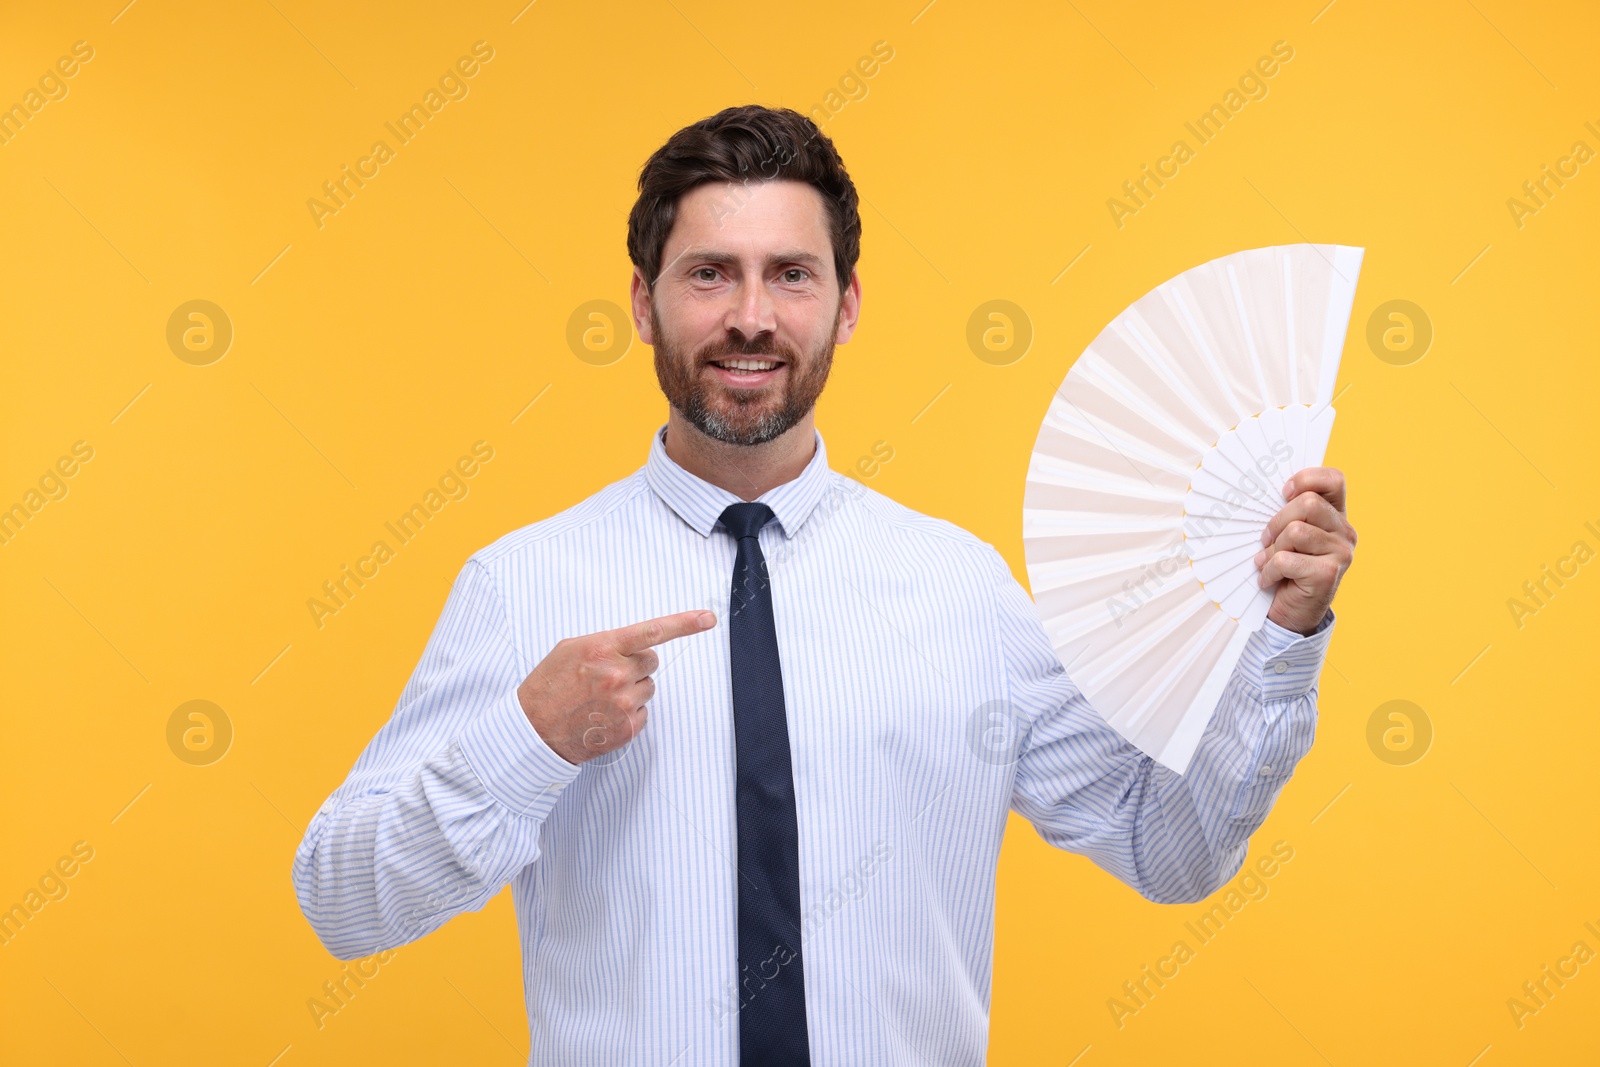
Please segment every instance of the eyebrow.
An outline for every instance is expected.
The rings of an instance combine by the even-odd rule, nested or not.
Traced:
[[[784,263],[794,263],[803,264],[811,268],[814,272],[821,273],[826,265],[823,260],[811,253],[800,249],[790,249],[768,254],[764,264],[769,267]],[[678,262],[691,261],[724,264],[737,264],[741,258],[734,253],[715,249],[689,249],[676,258]]]

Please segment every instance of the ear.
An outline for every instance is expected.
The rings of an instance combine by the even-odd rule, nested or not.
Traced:
[[[654,346],[655,342],[652,336],[651,326],[650,305],[651,297],[649,287],[641,271],[636,267],[633,274],[630,287],[630,297],[631,311],[635,328],[643,344]]]
[[[834,339],[836,344],[846,344],[852,335],[859,317],[862,291],[858,270],[852,270],[850,282],[842,295],[839,316],[839,320]]]

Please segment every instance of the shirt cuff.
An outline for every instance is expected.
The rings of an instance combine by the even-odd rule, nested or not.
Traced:
[[[1308,635],[1302,635],[1281,626],[1270,619],[1265,619],[1261,627],[1248,638],[1241,657],[1240,672],[1260,690],[1264,700],[1272,701],[1298,697],[1310,691],[1317,682],[1335,622],[1334,613],[1330,607],[1317,628]]]
[[[459,737],[460,748],[487,791],[496,801],[520,815],[541,818],[552,808],[562,789],[575,778],[582,766],[571,763],[550,748],[528,719],[514,688],[469,723]]]

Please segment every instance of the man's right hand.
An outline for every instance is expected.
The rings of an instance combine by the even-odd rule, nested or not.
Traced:
[[[641,731],[649,714],[645,705],[656,692],[652,674],[660,664],[654,645],[709,629],[717,621],[714,612],[696,609],[619,628],[559,641],[518,688],[518,697],[525,715],[547,745],[571,764],[581,764],[623,746]]]

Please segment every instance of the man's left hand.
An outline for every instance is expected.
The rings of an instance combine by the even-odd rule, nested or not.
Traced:
[[[1315,467],[1300,470],[1289,479],[1282,490],[1288,503],[1268,522],[1261,539],[1264,547],[1256,556],[1259,588],[1278,586],[1267,617],[1282,627],[1306,636],[1318,627],[1326,614],[1342,576],[1352,563],[1357,533],[1346,517],[1346,487],[1343,473],[1337,468]]]

